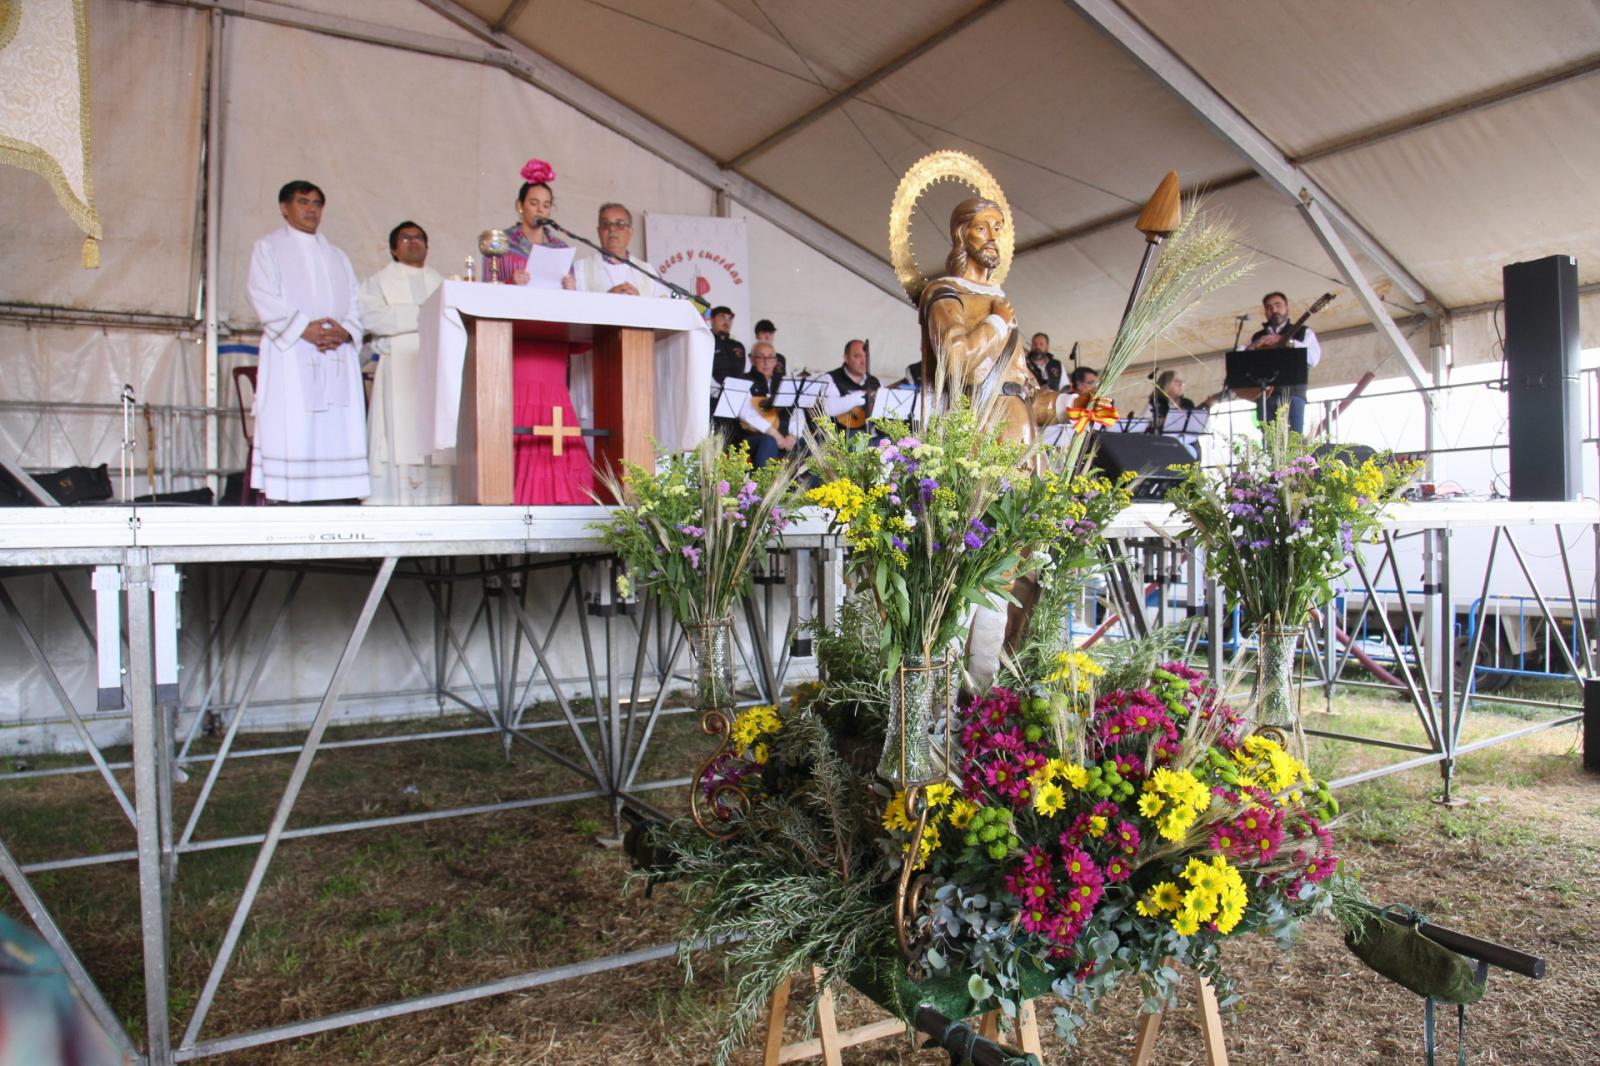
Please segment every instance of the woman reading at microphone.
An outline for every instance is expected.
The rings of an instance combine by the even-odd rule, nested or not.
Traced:
[[[568,390],[569,358],[573,347],[566,342],[513,337],[513,425],[546,431],[514,436],[514,504],[583,504],[592,502],[594,479],[590,455],[581,438],[562,434],[583,425]],[[530,159],[520,172],[524,180],[516,202],[520,220],[507,231],[512,248],[503,258],[502,270],[514,285],[528,285],[531,278],[526,265],[536,246],[559,250],[569,247],[537,223],[551,216],[554,201],[550,185],[555,179],[553,168],[542,160]],[[577,288],[571,269],[560,281],[563,289]]]
[[[541,221],[551,219],[553,211],[553,192],[549,183],[555,180],[554,170],[542,160],[530,159],[521,171],[524,179],[515,204],[519,220],[506,230],[512,248],[503,258],[501,269],[513,284],[528,285],[531,279],[526,264],[535,245],[552,249],[565,249],[569,246],[540,225]],[[577,288],[571,267],[561,280],[561,288],[571,290]],[[489,266],[486,260],[484,267],[486,273]]]

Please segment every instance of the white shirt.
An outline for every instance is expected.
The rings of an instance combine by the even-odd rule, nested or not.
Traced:
[[[848,392],[841,392],[831,373],[822,376],[825,385],[822,397],[823,410],[829,417],[837,417],[852,409],[863,405],[867,401],[864,385],[867,374],[863,374],[859,380],[845,368],[845,375],[862,387]]]
[[[633,284],[641,297],[665,297],[670,294],[649,277],[631,268],[621,261],[611,261],[599,255],[592,255],[577,262],[574,270],[578,287],[581,291],[606,293],[622,283]],[[648,269],[648,264],[630,256],[630,262]]]

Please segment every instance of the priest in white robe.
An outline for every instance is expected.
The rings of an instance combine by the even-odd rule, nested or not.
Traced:
[[[629,255],[634,226],[630,210],[622,204],[606,203],[598,210],[597,241],[606,254],[590,256],[577,262],[574,268],[578,291],[658,298],[668,298],[672,293],[648,276],[632,268],[630,262],[649,270],[649,265]],[[569,390],[576,412],[585,426],[593,425],[592,354],[585,352],[572,355],[569,365]]]
[[[279,205],[286,225],[256,241],[250,263],[248,294],[263,328],[254,410],[255,428],[250,483],[271,502],[354,501],[369,494],[366,425],[358,346],[363,333],[357,280],[347,256],[318,233],[325,198],[320,189],[308,182],[294,181],[280,189]]]
[[[392,262],[362,282],[359,292],[362,317],[377,364],[369,415],[368,442],[371,494],[364,500],[368,504],[411,505],[445,505],[454,503],[452,452],[433,454],[421,436],[418,315],[421,304],[442,284],[442,276],[425,265],[428,248],[426,231],[408,220],[392,229],[389,240]]]

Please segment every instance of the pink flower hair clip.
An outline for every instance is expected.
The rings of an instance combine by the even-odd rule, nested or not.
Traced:
[[[521,169],[520,174],[524,181],[531,183],[541,183],[554,181],[556,177],[555,172],[548,162],[535,158],[530,158]]]

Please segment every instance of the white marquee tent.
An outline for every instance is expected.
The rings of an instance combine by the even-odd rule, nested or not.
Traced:
[[[1448,4],[1299,0],[883,0],[799,0],[88,0],[94,185],[105,232],[100,270],[79,267],[80,233],[35,174],[0,167],[0,447],[34,469],[118,460],[121,421],[61,404],[113,404],[126,381],[142,402],[232,407],[229,344],[254,340],[243,278],[250,242],[278,221],[274,192],[288,178],[309,177],[328,191],[325,231],[366,275],[384,263],[388,228],[411,217],[430,230],[434,265],[452,272],[484,228],[509,222],[520,163],[537,154],[558,168],[556,216],[583,233],[600,202],[619,199],[645,214],[729,214],[749,219],[752,315],[778,321],[780,346],[797,365],[830,368],[847,337],[870,336],[880,372],[892,378],[915,353],[915,318],[887,263],[887,209],[900,174],[923,153],[949,146],[977,154],[999,178],[1015,211],[1019,251],[1007,285],[1025,329],[1050,332],[1059,355],[1076,342],[1092,365],[1109,342],[1142,248],[1131,218],[1169,168],[1235,219],[1258,264],[1251,281],[1210,297],[1195,320],[1147,359],[1168,366],[1199,357],[1189,379],[1207,388],[1221,376],[1214,357],[1266,289],[1284,289],[1298,309],[1326,290],[1340,297],[1314,324],[1328,341],[1314,385],[1431,372],[1448,344],[1457,365],[1497,359],[1495,313],[1502,264],[1561,252],[1577,256],[1586,292],[1600,286],[1600,10],[1589,0],[1458,0]],[[160,459],[188,471],[242,466],[235,420],[220,418],[209,450],[201,416],[178,421]],[[930,194],[913,235],[931,260],[954,189]],[[1600,344],[1600,315],[1588,315],[1584,346]]]

